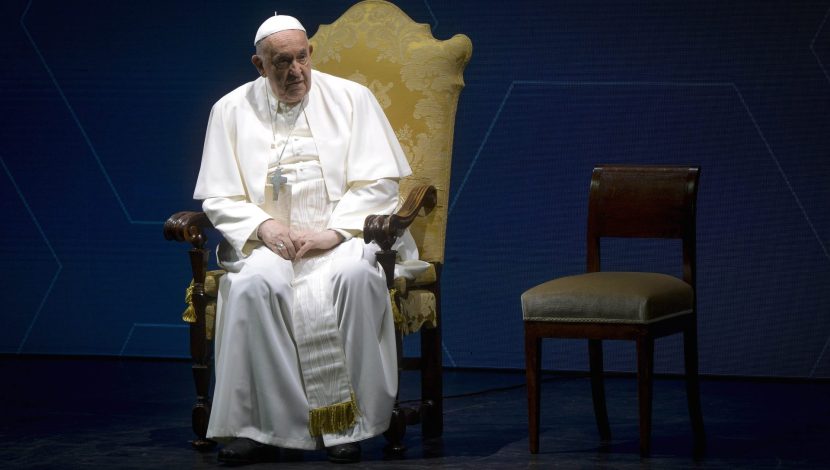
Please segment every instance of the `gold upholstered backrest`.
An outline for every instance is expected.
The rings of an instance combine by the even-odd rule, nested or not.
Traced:
[[[380,0],[365,0],[354,5],[332,24],[322,25],[311,39],[313,68],[360,83],[371,89],[390,121],[412,168],[414,174],[400,182],[402,198],[415,184],[431,184],[437,188],[438,205],[427,217],[419,217],[410,229],[418,245],[422,260],[443,263],[454,128],[458,98],[464,85],[463,71],[472,54],[472,44],[468,37],[459,34],[446,41],[435,40],[428,25],[416,23],[394,4]]]

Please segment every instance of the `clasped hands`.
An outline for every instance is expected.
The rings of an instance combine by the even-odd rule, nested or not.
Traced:
[[[291,230],[285,225],[273,219],[268,219],[260,224],[257,230],[257,236],[268,248],[286,260],[293,260],[302,258],[308,252],[314,250],[328,250],[336,246],[344,240],[343,235],[333,230],[329,229],[318,232],[296,232]]]

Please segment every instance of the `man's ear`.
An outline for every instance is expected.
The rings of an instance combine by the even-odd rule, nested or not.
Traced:
[[[313,45],[311,44],[309,44],[308,48],[309,52],[310,57],[313,53]]]
[[[252,64],[255,66],[260,76],[265,77],[266,75],[263,62],[261,58],[258,55],[254,54],[251,59]]]

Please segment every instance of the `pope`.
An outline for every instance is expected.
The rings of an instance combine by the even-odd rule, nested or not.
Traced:
[[[226,443],[219,453],[219,461],[238,464],[275,460],[280,448],[325,449],[333,462],[360,461],[360,441],[384,432],[388,427],[397,387],[394,328],[385,278],[375,261],[376,245],[364,243],[360,236],[366,215],[392,213],[398,202],[398,181],[412,172],[380,105],[365,86],[312,69],[312,47],[299,20],[278,14],[263,22],[254,36],[255,54],[250,58],[260,77],[241,86],[219,99],[211,110],[194,198],[202,200],[203,211],[224,237],[216,250],[219,263],[228,273],[220,279],[215,342],[216,381],[207,437]],[[405,237],[402,252],[418,258],[411,237]]]

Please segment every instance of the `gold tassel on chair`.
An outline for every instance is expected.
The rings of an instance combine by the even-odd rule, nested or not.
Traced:
[[[398,305],[397,290],[394,288],[390,288],[389,291],[395,328],[398,330],[405,326],[406,320],[400,310]]]
[[[188,305],[182,316],[182,320],[188,323],[196,323],[196,314],[195,309],[192,302],[193,282],[191,282],[187,289],[186,288],[185,303]]]
[[[309,431],[312,436],[319,436],[325,433],[328,434],[341,432],[355,425],[357,416],[361,416],[353,391],[349,401],[311,410],[309,413]]]
[[[216,308],[216,301],[213,298],[206,303],[204,312],[205,318],[205,327],[206,337],[209,341],[213,339],[214,328]],[[192,301],[193,291],[194,285],[192,281],[186,290],[185,299],[187,306],[182,315],[182,321],[193,324],[197,322],[197,318],[195,308]]]

